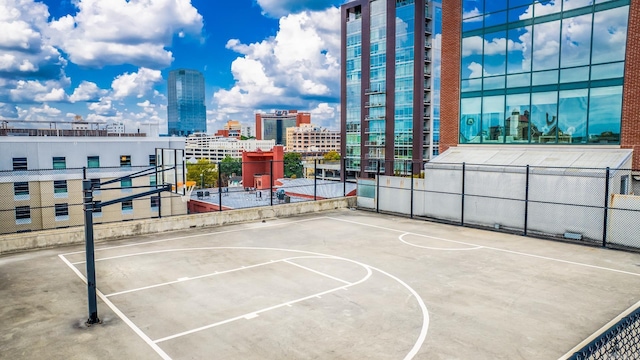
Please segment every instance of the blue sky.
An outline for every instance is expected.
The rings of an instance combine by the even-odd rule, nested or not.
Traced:
[[[0,118],[45,121],[52,120],[71,121],[76,114],[88,120],[101,122],[124,121],[130,130],[151,124],[159,124],[160,133],[166,132],[166,81],[169,70],[181,67],[195,69],[205,73],[208,129],[212,133],[230,119],[252,124],[255,112],[288,109],[312,111],[312,123],[339,129],[339,67],[340,30],[339,5],[346,0],[41,0],[0,0]]]

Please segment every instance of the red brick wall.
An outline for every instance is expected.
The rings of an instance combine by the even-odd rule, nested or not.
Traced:
[[[640,169],[640,121],[637,114],[640,97],[640,1],[631,1],[629,15],[628,33],[626,53],[625,74],[622,111],[621,148],[633,149],[634,153],[633,158],[633,169]]]
[[[459,86],[460,72],[461,25],[462,21],[462,13],[461,8],[462,0],[445,0],[442,4],[442,58],[441,81],[441,109],[440,132],[440,153],[458,144],[459,136],[459,108],[460,90]]]

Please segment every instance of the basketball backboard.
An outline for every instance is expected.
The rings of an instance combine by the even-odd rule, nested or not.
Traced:
[[[158,186],[165,185],[171,185],[171,192],[179,195],[184,196],[186,192],[186,170],[184,149],[166,148],[156,148],[156,180]]]

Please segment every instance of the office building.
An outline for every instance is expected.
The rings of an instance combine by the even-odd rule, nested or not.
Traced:
[[[355,0],[341,6],[342,26],[341,121],[343,135],[341,142],[348,177],[371,177],[378,171],[387,174],[407,170],[407,163],[413,161],[419,170],[421,161],[437,154],[439,106],[439,51],[441,2],[421,0]]]
[[[310,153],[317,153],[324,154],[333,151],[340,152],[340,136],[341,132],[336,130],[331,130],[309,124],[303,124],[298,127],[294,127],[286,129],[286,146],[287,152]]]
[[[516,151],[551,151],[556,158],[566,156],[562,149],[571,149],[570,155],[577,149],[596,150],[604,154],[609,149],[640,149],[640,124],[636,115],[636,101],[640,95],[640,9],[640,3],[627,0],[609,1],[574,0],[532,1],[454,0],[443,3],[443,44],[441,152],[455,146],[461,152],[472,145],[476,147],[509,146]],[[632,165],[640,169],[640,152],[634,151]]]
[[[292,127],[297,127],[303,124],[311,124],[311,114],[307,112],[299,112],[296,110],[279,110],[272,113],[258,113],[255,115],[256,123],[256,138],[260,140],[275,140],[277,145],[285,145],[286,139],[286,129]]]
[[[237,138],[208,135],[199,133],[189,135],[186,139],[185,152],[185,156],[188,161],[193,162],[203,159],[216,163],[222,161],[225,157],[229,157],[240,160],[244,151],[248,151],[252,152],[259,151],[270,151],[275,145],[275,140],[259,140],[255,139],[241,140]]]
[[[170,71],[168,81],[168,134],[178,136],[187,136],[193,133],[200,132],[207,133],[206,116],[204,78],[203,74],[195,70],[183,69],[176,70]]]

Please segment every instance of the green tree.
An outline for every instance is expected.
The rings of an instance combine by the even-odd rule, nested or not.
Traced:
[[[231,177],[235,175],[236,176],[241,176],[242,172],[242,167],[241,160],[232,158],[230,156],[226,156],[220,163],[220,169],[222,185],[224,186],[228,186],[228,182]]]
[[[286,178],[301,178],[303,174],[303,166],[301,156],[301,154],[293,152],[289,152],[284,154],[284,174]]]
[[[200,159],[194,164],[187,163],[186,165],[187,173],[186,177],[188,181],[195,181],[198,187],[202,188],[213,187],[217,187],[218,173],[215,164],[206,159]]]
[[[330,151],[323,156],[324,160],[330,161],[334,161],[342,159],[341,158],[340,153],[334,150]]]

